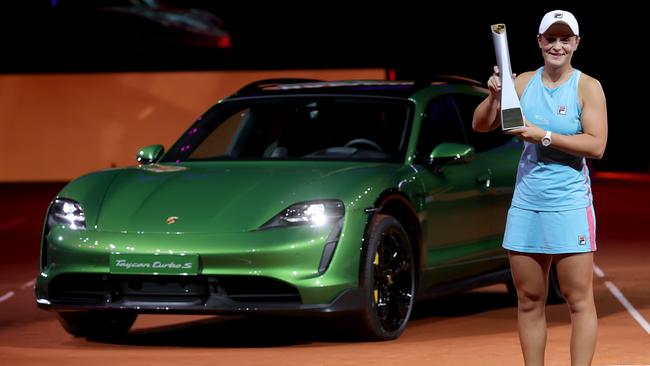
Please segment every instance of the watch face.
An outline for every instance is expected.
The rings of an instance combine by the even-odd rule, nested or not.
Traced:
[[[542,139],[542,145],[545,146],[545,147],[550,145],[551,144],[551,140],[550,139],[545,137],[545,138]]]

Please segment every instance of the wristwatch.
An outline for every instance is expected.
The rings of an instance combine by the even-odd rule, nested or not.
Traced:
[[[550,131],[546,131],[546,133],[544,137],[542,138],[541,143],[544,147],[550,146],[552,142],[552,132]]]

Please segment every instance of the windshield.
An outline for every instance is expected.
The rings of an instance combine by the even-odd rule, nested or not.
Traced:
[[[174,162],[220,160],[340,160],[403,161],[408,142],[410,105],[407,100],[379,97],[303,96],[290,97],[258,98],[226,102],[218,104],[201,117],[172,147],[164,157],[162,162]]]

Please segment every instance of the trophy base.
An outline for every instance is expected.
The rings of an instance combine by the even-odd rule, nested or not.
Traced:
[[[512,108],[508,109],[504,109],[502,112],[502,129],[507,130],[516,128],[525,127],[525,124],[522,113],[520,108]]]

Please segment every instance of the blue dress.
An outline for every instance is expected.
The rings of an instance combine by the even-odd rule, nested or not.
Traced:
[[[531,253],[541,253],[552,254],[588,252],[596,250],[595,229],[596,225],[589,173],[585,158],[556,150],[552,146],[544,147],[539,144],[525,142],[518,168],[515,189],[507,221],[503,247],[509,250]],[[582,133],[581,114],[582,112],[578,96],[578,85],[581,72],[574,69],[570,78],[558,87],[548,88],[542,82],[543,68],[539,68],[528,83],[521,97],[522,111],[527,119],[541,128],[561,135],[573,135]]]

